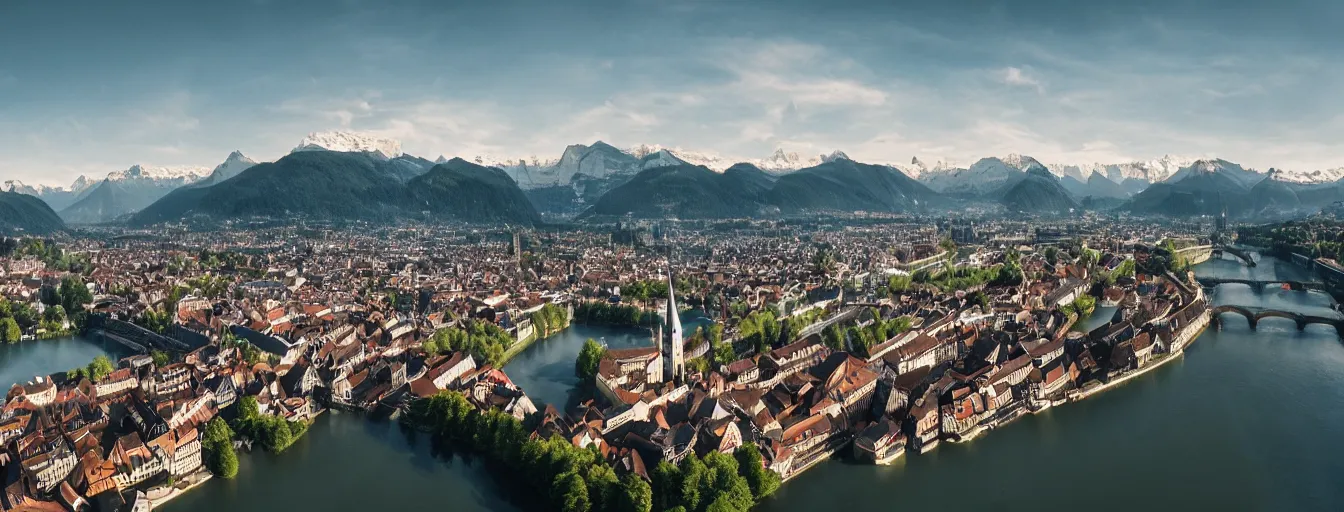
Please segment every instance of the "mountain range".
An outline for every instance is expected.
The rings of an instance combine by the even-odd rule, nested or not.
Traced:
[[[378,219],[430,214],[460,219],[531,221],[537,214],[670,216],[697,218],[819,211],[927,211],[990,204],[1025,213],[1055,213],[1081,209],[1120,209],[1137,213],[1181,216],[1226,213],[1235,216],[1275,215],[1311,211],[1341,199],[1343,169],[1293,173],[1275,169],[1262,173],[1224,160],[1172,157],[1118,164],[1052,165],[1023,154],[984,158],[965,168],[942,161],[929,165],[915,157],[907,164],[886,165],[856,162],[840,151],[810,157],[778,150],[769,157],[736,162],[713,155],[647,144],[624,150],[601,141],[567,146],[558,159],[439,158],[433,161],[404,153],[396,140],[350,132],[309,133],[288,156],[263,165],[235,151],[213,169],[198,167],[165,168],[137,165],[95,181],[82,176],[69,187],[29,186],[15,181],[5,182],[4,189],[41,198],[68,223],[81,224],[129,220],[138,224],[168,221],[199,215],[214,218],[298,214],[320,217]],[[481,214],[461,206],[474,204],[491,211]],[[448,194],[443,200],[426,195],[428,190]],[[465,195],[463,190],[474,190],[480,197]]]
[[[516,184],[501,170],[483,167],[457,158],[438,165],[406,154],[389,159],[382,151],[360,152],[306,150],[293,152],[274,162],[257,164],[231,178],[209,186],[182,188],[162,198],[130,217],[128,222],[133,225],[147,225],[193,218],[221,220],[267,217],[303,216],[309,218],[377,221],[428,216],[432,219],[480,222],[507,222],[530,223],[540,218]]]
[[[1344,201],[1344,181],[1316,183],[1303,181],[1295,177],[1286,179],[1280,171],[1272,169],[1265,173],[1260,173],[1221,159],[1198,160],[1181,169],[1165,181],[1154,184],[1135,195],[1123,208],[1134,213],[1180,216],[1226,214],[1231,217],[1265,217],[1313,212],[1336,201]]]
[[[10,191],[2,191],[0,195],[0,234],[8,235],[27,234],[44,235],[63,230],[67,227],[57,214],[43,201],[32,195]]]

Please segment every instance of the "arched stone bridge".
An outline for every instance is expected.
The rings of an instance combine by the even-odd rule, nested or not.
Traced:
[[[1256,329],[1260,320],[1267,318],[1285,318],[1295,321],[1298,330],[1304,330],[1309,324],[1321,324],[1333,326],[1340,335],[1344,337],[1344,318],[1308,315],[1280,310],[1252,307],[1229,305],[1222,305],[1212,308],[1212,321],[1217,329],[1222,327],[1221,315],[1225,313],[1232,313],[1240,315],[1246,318],[1252,331]]]
[[[1214,287],[1220,284],[1244,284],[1249,286],[1258,292],[1268,285],[1275,284],[1288,284],[1291,289],[1297,291],[1312,290],[1327,291],[1326,284],[1319,282],[1314,282],[1290,280],[1262,280],[1231,278],[1198,277],[1198,281],[1202,286],[1210,288]]]
[[[1224,247],[1213,247],[1212,254],[1216,256],[1222,254],[1230,254],[1240,259],[1249,267],[1256,267],[1257,263],[1248,252],[1235,247],[1223,246]]]

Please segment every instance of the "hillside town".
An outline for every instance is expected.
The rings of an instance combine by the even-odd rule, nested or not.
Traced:
[[[1016,418],[1091,396],[1176,358],[1210,322],[1210,302],[1187,268],[1210,255],[1208,227],[1093,219],[1057,224],[866,216],[798,221],[624,222],[600,228],[510,231],[464,227],[266,226],[215,232],[94,231],[77,238],[5,240],[0,289],[6,300],[0,330],[18,330],[11,343],[44,343],[40,338],[79,332],[133,354],[13,384],[0,411],[0,510],[145,510],[203,481],[237,473],[236,453],[259,449],[280,453],[330,409],[401,420],[414,428],[433,431],[427,412],[446,395],[469,405],[479,416],[525,425],[522,440],[560,443],[597,454],[591,461],[654,496],[635,510],[698,509],[670,487],[669,475],[731,455],[750,492],[723,503],[743,511],[804,470],[835,456],[886,465],[907,453],[926,453],[943,443],[965,442]],[[586,347],[576,358],[581,391],[571,403],[537,403],[503,371],[508,360],[573,323],[598,323],[647,332],[648,345],[634,348]],[[1077,326],[1100,305],[1115,309],[1114,316],[1088,331]],[[625,510],[615,505],[585,498],[583,510]]]

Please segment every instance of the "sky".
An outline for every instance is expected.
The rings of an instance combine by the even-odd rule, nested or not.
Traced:
[[[966,165],[982,157],[1022,153],[1047,163],[1117,163],[1171,155],[1221,157],[1250,167],[1307,170],[1344,167],[1344,38],[1338,36],[1344,3],[1331,0],[930,1],[658,0],[433,2],[336,0],[138,1],[6,0],[0,3],[0,179],[65,185],[81,174],[97,177],[135,164],[215,166],[236,149],[260,161],[281,158],[310,131],[364,131],[399,140],[407,153],[424,155],[558,158],[566,145],[602,140],[620,147],[654,143],[733,158],[763,158],[778,148],[813,155],[840,149],[856,160],[881,163],[943,160]]]

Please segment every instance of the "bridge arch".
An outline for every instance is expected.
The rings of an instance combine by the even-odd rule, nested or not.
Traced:
[[[1229,254],[1241,260],[1247,267],[1256,267],[1257,264],[1253,257],[1247,251],[1233,247],[1217,247],[1212,250],[1215,255],[1222,254]]]
[[[1237,278],[1224,278],[1202,277],[1197,279],[1203,287],[1215,287],[1222,284],[1240,284],[1249,286],[1254,291],[1259,292],[1263,291],[1264,287],[1275,284],[1286,284],[1291,289],[1295,291],[1326,291],[1325,283],[1315,282],[1306,282],[1297,280],[1285,279],[1273,279],[1261,280]]]
[[[1303,330],[1306,324],[1303,315],[1279,310],[1265,310],[1255,314],[1254,319],[1252,323],[1257,325],[1262,320],[1266,318],[1282,318],[1294,321],[1299,330]]]
[[[1333,326],[1339,336],[1344,337],[1344,319],[1332,318],[1271,309],[1251,308],[1233,305],[1221,305],[1215,307],[1211,310],[1212,318],[1215,328],[1222,328],[1221,314],[1228,313],[1239,315],[1247,319],[1250,329],[1255,330],[1262,319],[1269,318],[1283,318],[1295,321],[1298,330],[1305,330],[1308,325],[1316,324]]]
[[[1239,315],[1246,319],[1251,330],[1255,330],[1257,326],[1258,320],[1256,313],[1247,308],[1233,305],[1221,305],[1213,308],[1211,312],[1212,320],[1215,324],[1215,328],[1222,328],[1222,322],[1220,316],[1225,313],[1231,313]]]

